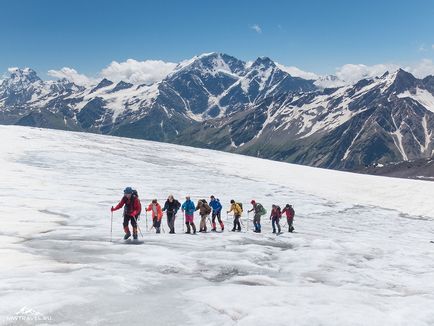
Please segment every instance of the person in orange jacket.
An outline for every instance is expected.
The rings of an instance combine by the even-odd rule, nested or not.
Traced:
[[[153,227],[155,228],[156,232],[156,233],[160,233],[161,222],[163,214],[161,206],[158,202],[157,199],[153,199],[151,205],[150,203],[146,210],[147,211],[151,211],[152,213]]]

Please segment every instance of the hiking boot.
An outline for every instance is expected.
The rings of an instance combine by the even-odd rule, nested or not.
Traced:
[[[222,226],[221,229],[222,233],[224,230],[224,226]]]
[[[211,231],[212,232],[216,232],[217,231],[216,228],[212,228]]]
[[[124,237],[124,240],[126,240],[130,238],[131,237],[131,233],[126,233]]]
[[[189,230],[184,233],[186,234],[191,234],[190,230]]]
[[[133,237],[134,240],[137,240],[138,239],[138,235],[136,234],[134,234]]]
[[[238,229],[237,232],[241,232],[241,229]]]
[[[234,227],[231,231],[231,232],[235,232],[236,230]]]

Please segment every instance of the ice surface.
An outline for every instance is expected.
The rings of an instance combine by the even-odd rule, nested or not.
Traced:
[[[11,321],[11,315],[20,314],[50,316],[48,324],[69,325],[429,325],[434,325],[434,245],[429,241],[433,239],[434,201],[434,183],[352,174],[287,164],[219,152],[144,141],[96,135],[17,127],[0,126],[0,223],[0,325],[44,324],[36,321]],[[182,235],[182,216],[177,219],[177,235],[146,233],[145,215],[140,222],[144,237],[144,245],[129,246],[122,244],[121,212],[114,214],[114,242],[110,242],[110,207],[121,198],[123,188],[129,185],[137,188],[144,204],[156,196],[162,201],[170,192],[180,199],[189,193],[195,200],[215,193],[227,209],[230,198],[243,202],[246,210],[252,197],[269,209],[271,204],[293,203],[296,211],[296,233],[273,236],[267,219],[263,220],[264,234],[235,233]],[[232,226],[224,213],[227,231]],[[245,213],[243,223],[248,224]]]

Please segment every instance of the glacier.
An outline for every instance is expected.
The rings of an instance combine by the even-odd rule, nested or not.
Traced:
[[[162,143],[99,135],[13,126],[0,126],[0,223],[0,325],[117,325],[125,323],[138,325],[434,325],[434,243],[434,182],[363,175],[289,164],[239,155]],[[253,234],[248,215],[244,212],[243,223],[251,229],[240,233],[186,235],[182,233],[182,217],[178,216],[175,235],[161,234],[146,232],[146,219],[143,214],[139,224],[144,234],[144,244],[134,246],[122,244],[121,212],[114,213],[113,242],[110,241],[110,207],[121,199],[123,187],[131,185],[137,189],[143,205],[156,197],[162,203],[170,193],[181,201],[189,194],[194,201],[215,194],[227,209],[231,198],[243,203],[246,213],[251,199],[257,200],[269,211],[272,204],[293,204],[296,212],[295,223],[296,233],[274,236],[267,218],[263,219],[263,234]],[[226,230],[231,228],[231,218],[223,214]],[[25,321],[12,319],[27,313],[30,318]],[[49,321],[37,321],[37,316],[49,316]]]

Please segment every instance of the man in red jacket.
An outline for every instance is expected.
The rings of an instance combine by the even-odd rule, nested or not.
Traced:
[[[136,192],[130,187],[127,187],[124,191],[124,195],[123,197],[116,207],[112,207],[111,210],[112,212],[124,207],[124,211],[123,216],[124,218],[123,225],[125,233],[124,239],[127,240],[131,235],[129,227],[130,221],[133,228],[133,238],[137,240],[137,217],[141,211],[141,205]]]
[[[288,227],[288,232],[293,232],[294,230],[293,224],[295,213],[294,209],[293,209],[292,205],[288,204],[287,204],[283,210],[281,215],[286,214]]]

